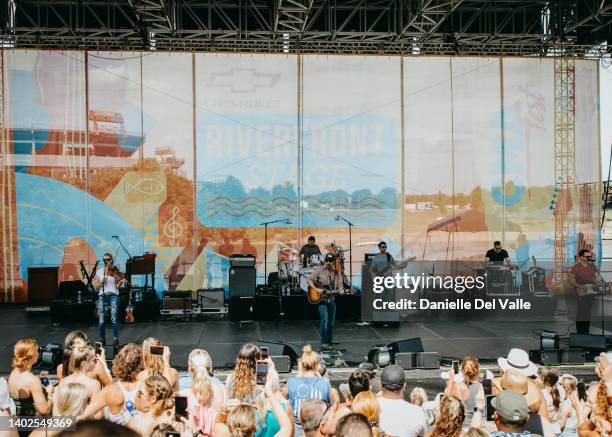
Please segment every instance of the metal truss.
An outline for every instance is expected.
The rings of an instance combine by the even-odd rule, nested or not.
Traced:
[[[583,57],[602,57],[611,52],[609,39],[612,32],[612,7],[607,0],[277,0],[18,0],[14,13],[2,10],[3,32],[1,36],[3,47],[62,48],[76,49],[212,51],[290,53],[341,53],[396,54],[529,55],[540,56],[558,52]]]

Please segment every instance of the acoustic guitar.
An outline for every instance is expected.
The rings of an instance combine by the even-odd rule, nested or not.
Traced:
[[[334,294],[337,294],[341,291],[337,290],[333,290],[328,287],[321,286],[317,287],[309,284],[308,289],[307,296],[309,304],[314,304],[325,303],[329,302]]]

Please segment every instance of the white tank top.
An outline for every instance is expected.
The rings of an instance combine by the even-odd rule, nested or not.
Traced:
[[[135,400],[138,389],[137,385],[130,391],[125,390],[121,382],[116,382],[121,390],[124,397],[123,409],[118,414],[112,414],[108,406],[104,410],[105,414],[105,418],[111,422],[121,425],[125,425],[130,420],[139,413],[136,407]]]

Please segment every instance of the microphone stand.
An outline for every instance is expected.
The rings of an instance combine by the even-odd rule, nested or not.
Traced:
[[[128,256],[128,261],[129,261],[133,258],[129,251],[126,248],[118,236],[113,236],[112,238],[117,240],[120,246],[125,252]]]
[[[353,284],[352,281],[353,277],[352,270],[352,227],[355,226],[354,224],[345,218],[340,215],[336,215],[336,221],[342,220],[343,221],[348,225],[349,235],[349,278],[351,286],[352,288]]]
[[[605,322],[604,318],[605,314],[604,307],[605,301],[604,299],[607,288],[607,284],[600,271],[593,262],[592,263],[599,277],[599,279],[603,285],[602,290],[600,294],[601,304],[601,334],[604,339],[606,345],[607,343],[607,337],[605,333]]]
[[[265,222],[260,224],[260,226],[264,226],[264,283],[267,287],[268,284],[267,279],[267,235],[268,225],[275,223],[281,223],[291,224],[290,220],[288,219],[279,219],[281,220],[277,220]]]

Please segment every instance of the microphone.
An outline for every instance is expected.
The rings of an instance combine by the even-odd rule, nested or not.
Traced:
[[[340,216],[338,215],[336,215],[335,220],[335,221],[339,221],[340,220]]]
[[[292,221],[291,223],[290,219],[286,219],[285,222],[287,224],[292,224]]]
[[[120,238],[116,235],[113,235],[112,237],[113,239],[117,239]]]

